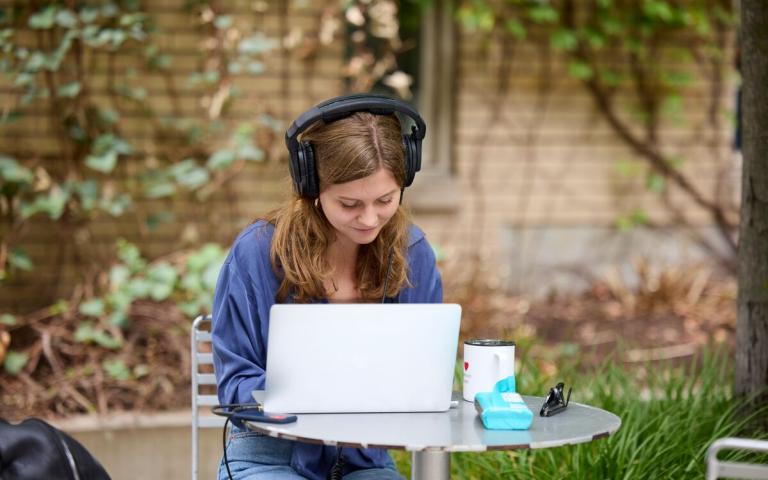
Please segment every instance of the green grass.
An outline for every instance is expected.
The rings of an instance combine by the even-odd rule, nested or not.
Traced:
[[[494,479],[498,478],[541,479],[663,479],[705,478],[707,448],[715,439],[728,436],[768,437],[767,433],[746,432],[758,417],[764,419],[768,412],[768,406],[748,416],[736,415],[741,405],[731,398],[733,362],[724,351],[708,350],[683,365],[655,363],[629,369],[609,358],[602,362],[600,367],[588,372],[580,372],[580,355],[568,347],[546,353],[549,359],[518,357],[518,391],[523,394],[543,396],[551,385],[561,380],[574,387],[572,400],[606,409],[621,417],[622,427],[610,437],[584,444],[547,449],[475,453],[453,453],[451,460],[451,479]],[[410,473],[410,454],[402,451],[391,451],[400,472],[408,477]],[[561,368],[555,375],[545,375],[538,366],[553,361]],[[737,460],[745,456],[731,452],[726,458]]]

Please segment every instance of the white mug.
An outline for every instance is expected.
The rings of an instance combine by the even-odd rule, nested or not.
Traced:
[[[515,345],[513,341],[494,339],[473,339],[464,342],[463,385],[463,400],[473,402],[476,394],[480,392],[491,392],[496,383],[503,378],[514,375]]]

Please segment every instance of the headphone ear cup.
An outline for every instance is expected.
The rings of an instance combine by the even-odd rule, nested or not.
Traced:
[[[406,175],[404,187],[410,186],[413,182],[417,171],[420,170],[420,154],[417,142],[412,135],[403,135],[403,142],[405,150],[405,173]]]
[[[314,155],[314,151],[310,142],[306,141],[301,142],[300,155],[302,159],[302,166],[301,170],[302,178],[302,188],[300,194],[302,197],[313,198],[317,198],[319,195],[319,181],[317,177],[317,172]]]

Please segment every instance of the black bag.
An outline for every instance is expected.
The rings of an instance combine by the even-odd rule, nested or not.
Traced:
[[[29,418],[14,426],[0,418],[0,480],[39,480],[43,479],[82,480],[110,480],[109,475],[95,458],[76,440],[40,419]]]

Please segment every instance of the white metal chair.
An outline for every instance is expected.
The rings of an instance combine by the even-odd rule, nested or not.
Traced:
[[[209,407],[219,404],[218,399],[215,393],[216,379],[212,369],[213,361],[213,356],[211,352],[211,335],[210,331],[211,315],[201,315],[194,320],[191,335],[191,380],[192,390],[191,395],[192,417],[192,480],[196,480],[198,476],[199,462],[199,428],[223,428],[226,418],[210,415],[200,415],[199,408],[204,407]],[[209,372],[201,372],[200,366],[208,366]],[[214,393],[210,393],[211,389]]]
[[[768,479],[768,464],[760,464],[741,462],[736,462],[722,461],[717,459],[717,454],[722,450],[743,450],[759,452],[768,452],[768,441],[764,440],[757,440],[741,438],[721,438],[712,443],[708,450],[707,457],[707,480],[714,480],[720,477],[750,479]]]

